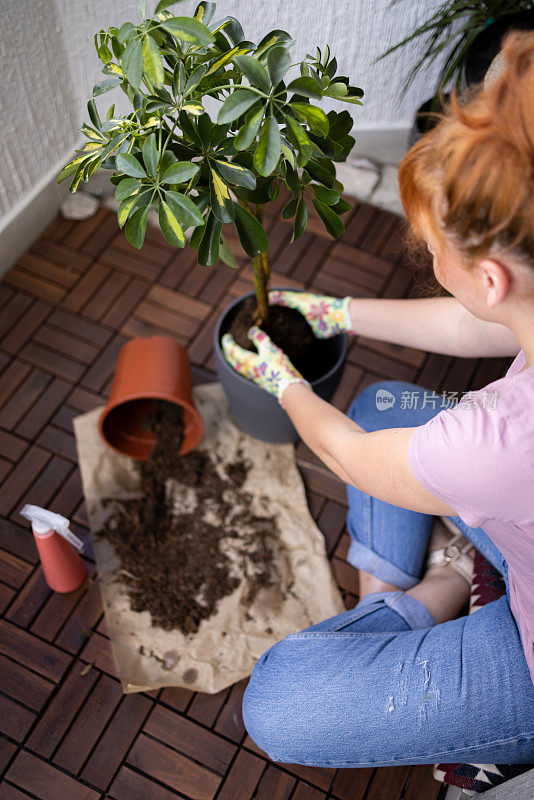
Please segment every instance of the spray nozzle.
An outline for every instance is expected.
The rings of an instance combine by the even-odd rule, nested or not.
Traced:
[[[63,516],[57,513],[49,511],[35,505],[26,504],[19,513],[31,522],[33,530],[37,536],[46,534],[54,530],[62,536],[79,551],[83,550],[84,544],[69,528],[69,520]]]

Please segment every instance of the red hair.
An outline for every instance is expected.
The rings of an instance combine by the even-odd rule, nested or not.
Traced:
[[[449,244],[470,263],[477,258],[507,254],[534,266],[534,33],[512,33],[507,37],[503,49],[505,69],[489,87],[479,89],[473,97],[460,105],[455,95],[436,127],[427,134],[407,153],[399,168],[399,182],[402,202],[413,232],[419,238],[426,239],[430,232],[440,245]]]

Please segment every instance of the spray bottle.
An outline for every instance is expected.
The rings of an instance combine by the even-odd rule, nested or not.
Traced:
[[[74,591],[80,587],[86,579],[87,571],[86,566],[77,551],[83,550],[83,542],[69,530],[69,520],[61,515],[34,505],[25,505],[19,513],[31,522],[35,540],[47,584],[55,592],[66,593]]]

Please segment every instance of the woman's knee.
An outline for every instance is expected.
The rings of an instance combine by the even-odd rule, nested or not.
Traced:
[[[348,411],[348,416],[366,431],[371,431],[388,427],[387,418],[383,413],[395,406],[402,392],[415,390],[414,384],[396,380],[383,380],[370,384],[355,397]]]

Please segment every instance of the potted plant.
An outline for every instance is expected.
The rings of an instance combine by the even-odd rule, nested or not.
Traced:
[[[233,225],[243,250],[253,261],[255,303],[250,320],[265,327],[269,322],[270,267],[267,234],[262,223],[265,204],[275,201],[282,185],[291,195],[281,212],[283,219],[293,220],[293,241],[304,233],[307,223],[307,202],[311,201],[328,232],[337,238],[344,230],[341,215],[352,207],[341,196],[343,186],[336,178],[334,162],[345,160],[355,141],[349,134],[354,123],[348,111],[326,113],[312,101],[328,97],[361,106],[362,89],[351,86],[348,77],[336,75],[337,64],[328,47],[293,64],[289,53],[294,40],[283,30],[272,30],[257,44],[245,39],[241,24],[231,16],[214,22],[215,2],[200,2],[193,17],[175,16],[167,9],[176,3],[159,0],[152,17],[140,6],[141,21],[99,31],[95,38],[96,51],[103,64],[104,79],[95,86],[88,107],[90,122],[81,128],[88,142],[62,170],[57,181],[70,177],[72,193],[100,168],[111,170],[118,207],[118,222],[132,246],[142,248],[150,208],[156,209],[162,234],[174,247],[185,247],[188,237],[201,265],[214,266],[219,259],[235,269],[238,264],[224,234],[224,226]],[[102,117],[94,99],[119,87],[132,103],[132,112],[124,116],[117,115],[113,104]],[[333,345],[324,372],[330,376],[333,366],[340,372],[346,344],[342,336]],[[273,400],[273,412],[286,417]],[[245,380],[232,371],[238,381]]]
[[[534,27],[534,0],[445,0],[435,11],[408,36],[391,47],[377,58],[377,62],[410,43],[422,39],[422,55],[407,75],[403,87],[403,95],[418,74],[445,55],[433,96],[419,107],[409,138],[409,147],[436,123],[438,112],[443,109],[442,96],[452,83],[458,90],[464,83],[469,86],[481,83],[492,60],[499,50],[502,38],[506,31],[513,28],[528,29]],[[392,0],[391,7],[395,6],[402,0]]]

